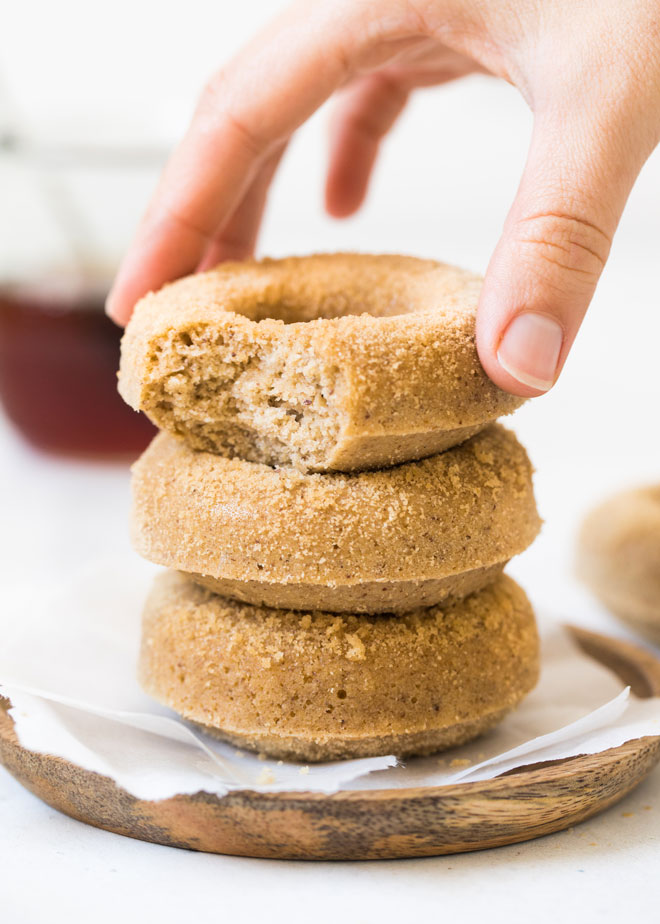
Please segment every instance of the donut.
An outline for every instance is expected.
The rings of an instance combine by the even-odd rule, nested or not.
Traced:
[[[506,575],[464,600],[393,616],[338,615],[324,612],[303,613],[255,607],[214,594],[184,575],[168,572],[158,578],[144,609],[139,679],[146,693],[206,731],[233,744],[277,758],[309,762],[390,754],[401,756],[423,755],[467,742],[493,726],[533,688],[538,678],[538,641],[533,611],[523,591]]]
[[[463,596],[494,580],[510,557],[524,550],[536,536],[540,525],[532,488],[532,468],[526,453],[512,433],[494,424],[464,444],[437,455],[384,470],[346,474],[302,473],[292,467],[278,468],[193,450],[168,434],[160,433],[133,467],[132,536],[137,551],[150,561],[191,574],[211,590],[257,605],[307,610],[316,608],[336,612],[395,612],[435,604],[450,596]]]
[[[660,644],[660,484],[626,491],[607,500],[588,515],[581,528],[578,543],[577,574],[605,606],[616,616],[656,642]]]
[[[158,427],[185,439],[191,447],[263,464],[294,465],[302,471],[348,471],[378,468],[435,454],[469,438],[499,416],[513,412],[524,400],[500,390],[483,372],[475,346],[475,315],[482,280],[462,270],[432,261],[401,256],[340,253],[272,260],[224,263],[209,272],[187,277],[141,299],[122,339],[119,391],[129,405],[146,413]]]

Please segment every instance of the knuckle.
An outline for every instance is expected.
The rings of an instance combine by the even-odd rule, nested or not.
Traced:
[[[519,221],[516,236],[529,258],[546,263],[550,270],[559,270],[573,277],[579,277],[585,284],[594,285],[600,276],[607,260],[611,245],[611,239],[600,227],[573,213],[549,212],[534,215]]]
[[[198,130],[204,133],[230,135],[234,136],[238,144],[255,158],[260,158],[267,152],[268,146],[267,140],[250,124],[250,120],[231,104],[230,80],[224,71],[219,71],[208,80],[202,92],[195,116]]]
[[[265,139],[261,137],[255,130],[249,127],[247,121],[242,117],[226,109],[223,118],[224,126],[234,133],[240,140],[245,148],[256,158],[260,158],[269,151],[269,147]]]
[[[210,239],[212,229],[205,227],[193,218],[188,216],[184,210],[169,204],[163,205],[162,217],[166,224],[173,227],[175,230],[182,231],[189,235],[206,240]]]
[[[344,75],[346,79],[353,73],[354,67],[354,54],[349,48],[347,44],[338,41],[331,53],[333,54],[336,64],[339,73]]]

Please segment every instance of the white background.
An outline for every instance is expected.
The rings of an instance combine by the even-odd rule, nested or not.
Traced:
[[[138,843],[80,825],[42,806],[0,769],[0,915],[8,923],[93,919],[97,922],[150,919],[165,922],[210,915],[235,920],[368,922],[443,915],[466,921],[503,921],[522,913],[534,921],[614,921],[638,913],[657,917],[660,817],[660,771],[622,804],[579,828],[532,843],[479,854],[426,860],[360,864],[304,864],[212,857]],[[657,478],[660,465],[658,346],[660,335],[656,255],[660,238],[660,156],[655,153],[634,190],[598,292],[561,380],[551,394],[526,405],[512,421],[537,467],[536,488],[545,526],[540,540],[511,567],[537,604],[565,618],[626,635],[573,581],[571,570],[575,529],[584,511],[605,494],[624,486]],[[328,249],[392,250],[432,256],[483,271],[514,192],[525,155],[532,118],[513,89],[482,77],[452,87],[419,93],[386,146],[366,208],[358,218],[339,224],[322,215],[321,204],[327,113],[322,111],[296,138],[275,185],[259,249],[272,255]],[[269,0],[173,3],[118,0],[112,4],[46,1],[6,5],[0,37],[0,68],[18,109],[34,123],[67,119],[81,112],[107,127],[128,121],[154,125],[173,138],[182,128],[201,83],[279,3]],[[98,556],[127,551],[128,474],[124,468],[78,464],[38,457],[0,419],[0,490],[3,602],[0,619],[11,623],[13,602],[38,593]],[[15,234],[21,233],[20,216],[11,216]]]

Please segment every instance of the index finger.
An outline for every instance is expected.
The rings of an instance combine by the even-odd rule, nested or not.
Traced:
[[[206,88],[187,132],[168,163],[130,249],[122,263],[107,302],[107,312],[117,323],[126,323],[137,300],[147,292],[197,268],[215,231],[232,215],[265,158],[302,123],[347,79],[373,29],[360,28],[357,19],[362,4],[313,4],[297,2],[253,40],[227,67],[216,74]]]

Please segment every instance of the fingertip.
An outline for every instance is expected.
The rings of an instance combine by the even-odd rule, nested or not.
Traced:
[[[148,253],[144,253],[140,250],[136,251],[132,249],[126,255],[118,270],[105,302],[105,311],[109,318],[121,327],[125,327],[131,318],[135,306],[140,299],[150,291],[155,290],[168,281],[167,274],[157,272],[151,264]]]
[[[127,304],[125,298],[123,298],[121,290],[115,281],[106,298],[105,303],[105,312],[109,319],[119,326],[124,327],[127,323],[133,308]]]
[[[504,391],[513,395],[525,398],[538,397],[548,392],[548,388],[537,388],[530,384],[522,382],[513,372],[506,369],[499,358],[497,349],[485,348],[477,343],[478,354],[482,366],[487,375],[492,382]]]
[[[487,375],[496,385],[509,393],[523,397],[537,397],[548,392],[556,382],[563,364],[565,341],[565,333],[561,324],[556,318],[536,311],[522,310],[513,313],[505,308],[498,312],[491,302],[488,306],[481,304],[477,321],[477,348],[480,361]]]
[[[106,316],[118,326],[124,326],[124,323],[122,322],[121,315],[113,301],[108,297],[105,303],[105,312]]]
[[[358,211],[366,197],[376,154],[375,147],[371,149],[348,134],[341,139],[341,143],[336,144],[332,154],[325,188],[325,206],[327,213],[336,218],[346,218]]]
[[[357,212],[364,201],[366,190],[351,189],[349,184],[343,184],[338,189],[336,183],[330,184],[330,182],[326,188],[325,199],[325,208],[327,213],[332,217],[338,219],[347,218]]]
[[[106,299],[105,306],[105,311],[108,317],[119,326],[125,327],[132,315],[135,304],[152,287],[144,276],[143,267],[140,261],[135,258],[131,249],[121,263]]]

